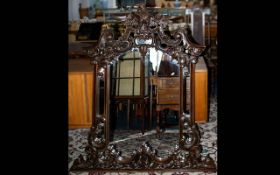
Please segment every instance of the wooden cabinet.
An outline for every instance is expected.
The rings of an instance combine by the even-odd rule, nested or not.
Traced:
[[[69,128],[89,128],[92,124],[92,96],[93,88],[92,90],[93,84],[93,71],[91,66],[89,60],[83,59],[74,59],[69,61],[68,84],[68,118]]]
[[[159,111],[163,109],[168,108],[175,110],[179,110],[180,94],[179,82],[180,83],[179,77],[157,77],[157,105],[156,110]]]
[[[162,124],[166,122],[164,119],[165,117],[162,117],[162,115],[161,111],[165,110],[166,109],[177,111],[179,112],[180,108],[180,85],[179,87],[180,82],[180,78],[178,77],[157,77],[156,100],[157,124],[157,133],[161,132],[159,131],[160,127],[164,127],[166,126]]]
[[[195,121],[198,123],[204,123],[208,121],[208,70],[206,66],[205,62],[203,58],[200,58],[197,64],[196,63],[195,78]]]
[[[199,58],[197,65],[196,63],[195,76],[195,119],[196,123],[204,123],[208,121],[208,70],[204,59],[203,58]],[[190,80],[188,76],[186,79],[187,83],[186,88],[187,97],[186,95],[186,109],[189,110],[190,108]]]

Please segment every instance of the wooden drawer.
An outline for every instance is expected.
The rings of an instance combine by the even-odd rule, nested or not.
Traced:
[[[179,88],[178,86],[180,82],[179,77],[161,77],[159,78],[158,79],[158,86],[159,90],[161,88]]]
[[[158,104],[179,104],[180,99],[179,90],[180,89],[158,89],[157,100]]]

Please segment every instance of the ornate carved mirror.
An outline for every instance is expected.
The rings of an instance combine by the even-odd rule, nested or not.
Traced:
[[[188,30],[182,28],[170,33],[167,29],[167,18],[159,14],[150,14],[144,6],[140,5],[137,11],[129,13],[125,22],[125,32],[120,38],[115,38],[113,31],[109,29],[102,32],[97,47],[89,54],[92,58],[92,63],[96,73],[94,84],[96,93],[94,93],[93,115],[94,123],[88,135],[88,145],[85,150],[86,156],[81,156],[75,160],[70,170],[77,171],[117,170],[123,171],[130,170],[151,170],[184,169],[192,171],[216,171],[216,166],[210,155],[202,156],[202,147],[200,143],[200,133],[198,127],[195,123],[194,102],[194,70],[198,59],[203,53],[206,47],[196,43]],[[190,79],[191,99],[190,109],[186,110],[186,79],[189,75]],[[175,116],[172,124],[167,127],[166,115]],[[104,81],[104,85],[101,89],[100,83]]]

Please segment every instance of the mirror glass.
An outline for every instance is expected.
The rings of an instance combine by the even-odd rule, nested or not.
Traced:
[[[139,51],[135,50],[132,50],[123,55],[119,57],[119,61],[114,64],[112,68],[112,86],[111,91],[112,89],[112,95],[118,97],[123,96],[127,97],[134,96],[140,96],[140,61],[141,57]]]
[[[143,59],[137,47],[118,57],[118,61],[114,62],[110,70],[111,74],[110,91],[111,95],[110,100],[110,144],[116,144],[117,148],[125,156],[129,156],[132,152],[146,141],[150,143],[153,148],[158,149],[158,154],[165,157],[178,145],[179,133],[178,117],[179,105],[179,81],[179,66],[175,60],[170,56],[154,48],[149,48]]]

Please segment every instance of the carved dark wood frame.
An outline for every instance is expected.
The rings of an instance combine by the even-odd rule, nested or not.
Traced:
[[[200,133],[197,125],[195,122],[194,97],[195,85],[195,75],[194,77],[195,65],[199,57],[203,54],[205,47],[195,42],[189,31],[181,28],[168,35],[163,31],[167,26],[167,18],[159,14],[151,15],[147,11],[145,6],[141,4],[136,12],[131,12],[125,21],[126,29],[124,34],[116,40],[114,38],[113,30],[106,30],[102,32],[97,47],[89,54],[92,58],[92,63],[96,72],[102,73],[101,69],[105,70],[103,74],[96,75],[93,82],[95,86],[97,76],[103,76],[105,79],[105,92],[104,115],[96,115],[96,94],[93,98],[93,110],[94,126],[92,126],[88,136],[88,146],[85,148],[86,156],[85,160],[81,154],[74,162],[69,171],[87,171],[92,172],[100,170],[105,171],[159,170],[182,169],[189,171],[207,171],[216,172],[216,167],[215,162],[209,155],[205,156],[201,156],[202,147],[200,144]],[[183,94],[183,69],[186,65],[191,78],[191,102],[190,115],[184,114],[183,95],[180,96],[180,108],[179,112],[180,116],[179,123],[179,143],[174,148],[173,152],[167,157],[158,157],[157,150],[152,148],[148,142],[143,143],[140,147],[135,150],[130,157],[125,157],[119,152],[114,144],[109,144],[109,117],[110,89],[109,91],[110,76],[109,72],[110,66],[114,61],[118,61],[118,57],[133,48],[139,48],[140,53],[143,60],[149,47],[153,47],[161,51],[170,55],[180,63],[180,93]],[[144,43],[149,39],[151,43]]]

